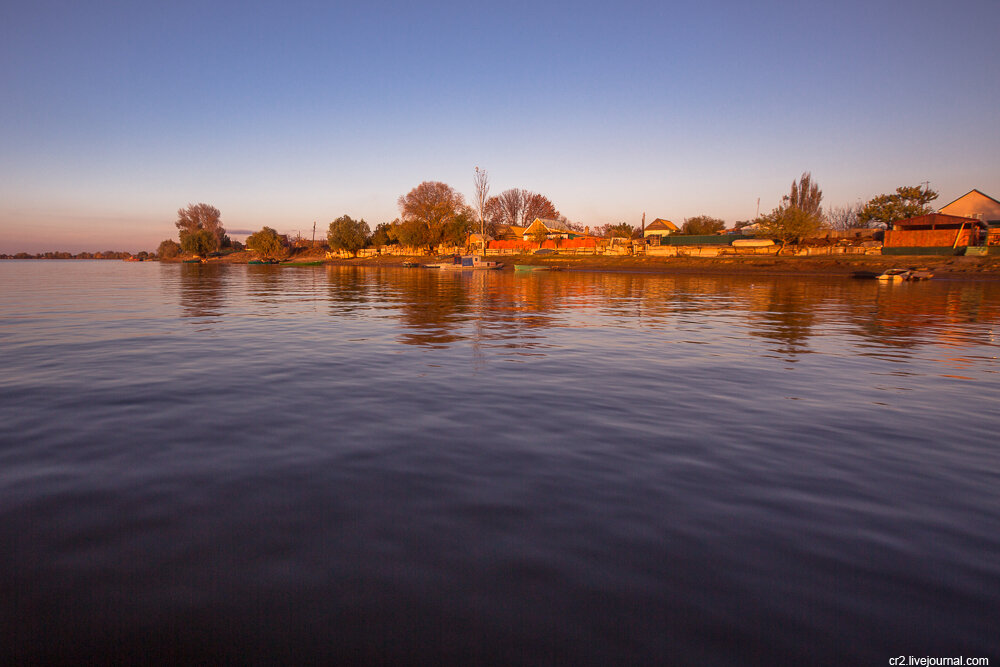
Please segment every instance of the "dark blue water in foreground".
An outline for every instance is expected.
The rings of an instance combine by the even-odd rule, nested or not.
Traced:
[[[0,263],[0,662],[179,662],[429,664],[886,664],[894,656],[1000,656],[1000,283],[943,281],[898,285],[834,278],[672,276],[584,273],[454,275],[403,269],[232,267],[53,261]]]

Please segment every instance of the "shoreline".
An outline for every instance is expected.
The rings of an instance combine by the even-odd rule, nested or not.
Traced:
[[[661,257],[637,256],[570,255],[514,255],[490,256],[490,259],[504,263],[503,271],[514,271],[514,264],[531,264],[569,271],[647,273],[655,274],[820,275],[851,277],[871,277],[891,268],[928,268],[938,278],[1000,280],[1000,257],[844,255],[788,256],[760,255],[709,257]],[[325,266],[402,267],[404,262],[431,263],[434,256],[381,255],[373,257],[345,259],[327,259],[324,252],[308,249],[292,253],[282,262],[309,262],[322,261]],[[207,260],[208,264],[246,264],[251,257],[249,253],[242,252]],[[182,262],[178,259],[168,262]]]

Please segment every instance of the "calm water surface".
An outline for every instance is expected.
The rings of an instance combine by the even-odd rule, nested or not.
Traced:
[[[895,655],[1000,657],[1000,283],[947,281],[894,285],[835,278],[671,276],[571,272],[444,274],[430,270],[0,261],[0,662],[75,661],[423,664],[886,664]]]

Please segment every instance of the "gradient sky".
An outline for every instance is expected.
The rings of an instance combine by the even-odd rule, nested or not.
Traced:
[[[357,2],[90,2],[37,0],[0,5],[0,252],[56,250],[151,250],[175,233],[176,210],[190,203],[207,202],[221,209],[227,230],[255,230],[264,225],[307,235],[345,213],[374,225],[397,217],[397,198],[424,180],[442,180],[470,197],[475,165],[489,171],[493,193],[518,186],[545,194],[571,220],[588,225],[664,217],[677,222],[703,212],[732,222],[772,209],[802,171],[810,170],[824,192],[826,206],[848,204],[924,180],[940,192],[939,207],[975,187],[1000,199],[1000,54],[996,47],[1000,1],[650,2]]]

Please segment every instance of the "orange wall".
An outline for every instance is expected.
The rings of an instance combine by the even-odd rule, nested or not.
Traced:
[[[557,246],[556,240],[547,240],[542,244],[541,248],[562,249],[593,248],[596,247],[596,239],[592,238],[579,238],[575,239],[560,239]],[[534,242],[518,240],[491,240],[488,244],[488,249],[500,249],[531,250],[538,249],[538,244]]]
[[[947,247],[955,245],[956,234],[960,231],[956,229],[946,229],[942,230],[891,230],[885,232],[884,247]],[[970,228],[966,228],[961,230],[957,246],[966,246],[971,244]]]

